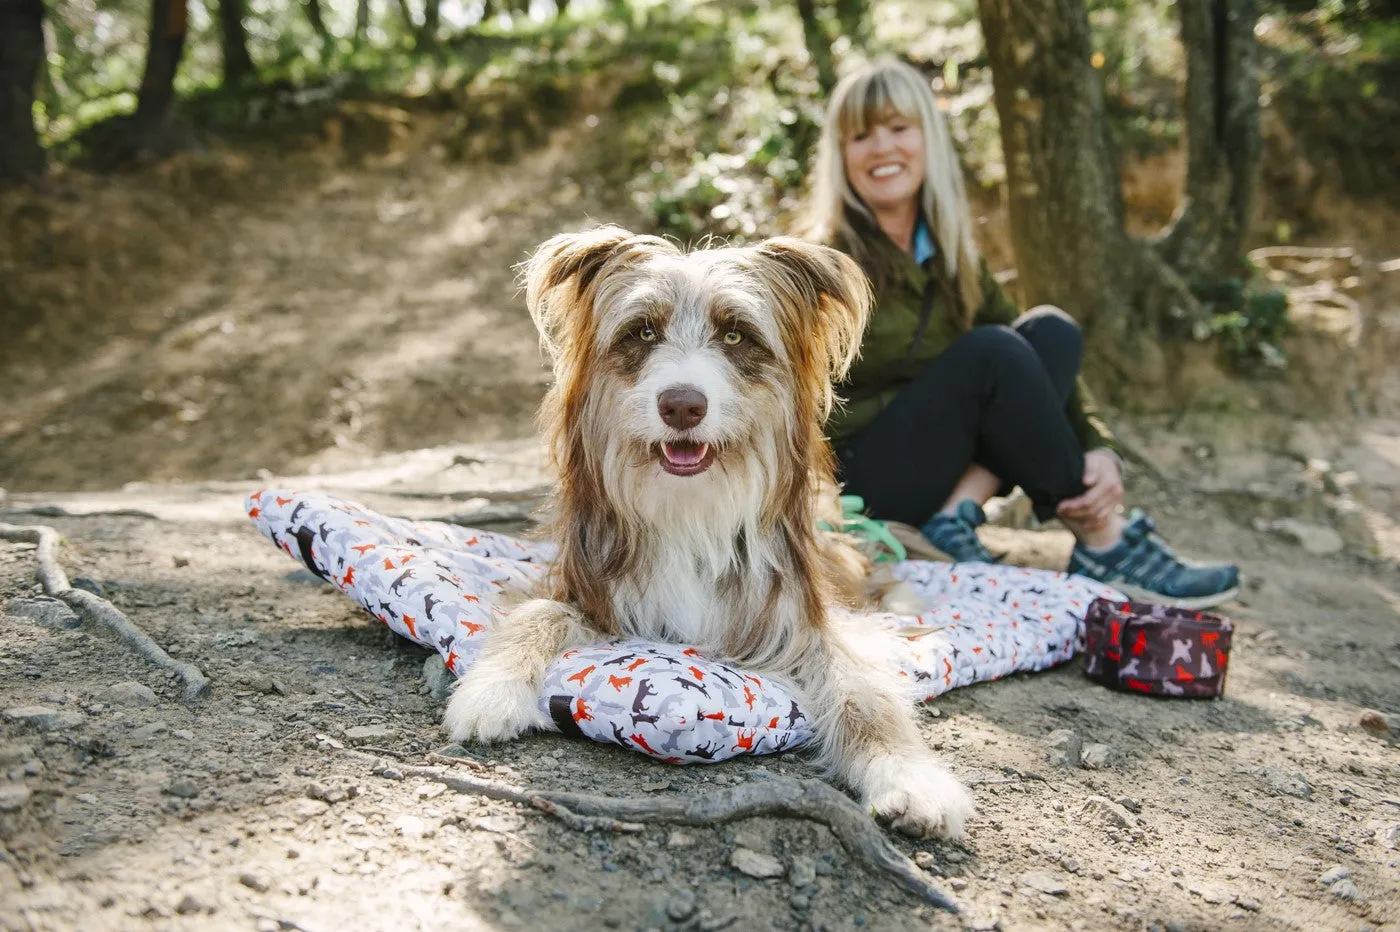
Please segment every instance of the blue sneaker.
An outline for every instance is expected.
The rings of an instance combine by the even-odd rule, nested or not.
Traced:
[[[1093,550],[1079,543],[1074,547],[1067,569],[1067,573],[1082,575],[1115,587],[1131,598],[1190,610],[1210,608],[1235,597],[1239,590],[1238,568],[1232,564],[1199,564],[1180,559],[1155,532],[1155,525],[1151,518],[1140,512],[1134,512],[1118,544],[1106,550]]]
[[[953,514],[936,513],[921,529],[922,534],[936,547],[957,563],[970,562],[994,563],[1001,562],[980,542],[975,529],[985,523],[986,519],[982,508],[970,499],[963,499],[956,507]]]

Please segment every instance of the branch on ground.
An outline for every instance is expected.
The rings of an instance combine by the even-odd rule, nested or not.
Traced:
[[[185,681],[184,700],[191,702],[207,694],[210,687],[209,681],[195,665],[174,660],[148,635],[110,602],[94,594],[72,587],[58,559],[59,535],[54,529],[46,526],[19,526],[0,523],[0,540],[36,544],[37,577],[45,593],[67,603],[82,615],[105,626],[151,664],[176,672]]]
[[[897,884],[925,902],[955,913],[958,906],[888,840],[882,829],[851,799],[824,781],[777,778],[732,787],[699,796],[613,798],[577,793],[527,790],[474,776],[428,767],[402,767],[401,773],[434,781],[453,791],[527,805],[547,814],[580,831],[602,830],[629,833],[641,832],[647,824],[711,826],[746,818],[768,817],[804,819],[826,825],[854,859],[868,869],[888,874]]]

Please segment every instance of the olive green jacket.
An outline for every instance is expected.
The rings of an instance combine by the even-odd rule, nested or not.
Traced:
[[[891,275],[892,282],[877,293],[876,304],[863,337],[860,357],[837,389],[844,402],[838,405],[827,422],[827,433],[834,445],[841,447],[872,422],[919,373],[963,332],[948,313],[948,302],[954,290],[943,281],[933,282],[934,293],[927,319],[920,334],[925,290],[932,276],[946,277],[937,258],[921,266],[891,242],[886,243],[897,255],[887,257],[897,274]],[[1085,450],[1105,447],[1116,450],[1115,439],[1099,415],[1089,391],[1081,377],[1065,411]],[[1018,315],[1018,309],[997,283],[984,263],[982,267],[983,303],[974,316],[973,325],[999,324],[1010,325]]]

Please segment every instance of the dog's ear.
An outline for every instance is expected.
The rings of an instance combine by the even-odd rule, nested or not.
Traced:
[[[760,244],[755,250],[763,277],[786,312],[795,316],[796,334],[801,344],[815,350],[819,357],[814,361],[826,378],[838,380],[844,376],[859,353],[860,341],[872,308],[873,296],[867,276],[855,261],[838,250],[789,237],[777,237]]]
[[[545,348],[556,360],[563,347],[574,343],[591,329],[593,297],[598,283],[610,273],[628,264],[655,247],[671,248],[665,241],[649,236],[637,236],[616,225],[606,225],[585,232],[556,235],[542,244],[522,266],[527,305]]]

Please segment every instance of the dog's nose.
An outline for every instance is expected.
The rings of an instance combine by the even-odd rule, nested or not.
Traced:
[[[692,428],[699,424],[706,415],[708,402],[705,395],[693,387],[669,388],[658,395],[658,409],[663,422],[674,429],[683,430]]]

